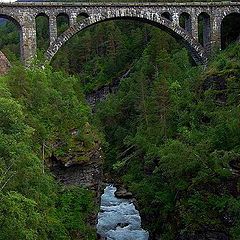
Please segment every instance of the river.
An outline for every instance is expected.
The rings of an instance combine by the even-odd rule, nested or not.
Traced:
[[[100,211],[98,215],[97,232],[103,239],[112,240],[149,240],[149,233],[141,228],[141,219],[138,211],[132,202],[133,200],[116,198],[114,194],[117,188],[112,185],[108,185],[104,190],[104,193],[101,197],[101,204]]]

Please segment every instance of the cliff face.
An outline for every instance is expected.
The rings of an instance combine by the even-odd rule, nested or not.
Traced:
[[[5,75],[9,70],[11,66],[10,62],[8,60],[4,54],[0,51],[0,76]]]
[[[65,143],[60,140],[55,142],[53,146],[52,156],[48,159],[47,164],[55,176],[57,181],[65,185],[72,185],[85,187],[90,190],[94,191],[96,196],[97,203],[101,187],[102,177],[102,156],[101,143],[94,132],[90,128],[90,124],[87,123],[85,126],[85,135],[89,138],[91,138],[88,143],[78,139],[78,134],[79,134],[77,129],[71,129],[70,133],[72,137],[70,146],[66,147],[66,143]]]
[[[80,162],[73,160],[79,156],[71,155],[72,161],[70,165],[70,163],[66,164],[57,158],[53,155],[50,160],[50,169],[57,181],[61,183],[66,186],[77,186],[84,187],[90,190],[94,193],[94,197],[96,206],[100,206],[100,201],[101,195],[103,174],[102,171],[102,161],[101,150],[99,149],[93,153],[88,161],[82,161]],[[94,214],[89,215],[87,221],[91,226],[95,228],[97,219],[97,212],[92,213]]]
[[[95,153],[91,155],[91,156],[90,160],[81,162],[74,162],[70,165],[65,164],[54,156],[51,157],[51,166],[50,168],[52,171],[57,180],[65,185],[73,185],[82,186],[87,188],[90,190],[94,191],[97,204],[99,201],[101,191],[102,179],[102,167],[101,152],[99,151],[95,151]]]

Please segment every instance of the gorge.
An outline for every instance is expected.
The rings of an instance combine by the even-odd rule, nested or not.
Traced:
[[[49,64],[42,65],[49,43],[48,22],[53,19],[41,13],[36,19],[37,58],[26,68],[19,60],[21,55],[19,41],[21,34],[14,24],[8,21],[0,25],[0,49],[10,60],[1,65],[6,73],[0,80],[0,240],[96,240],[97,238],[147,240],[239,240],[240,232],[240,82],[240,46],[236,41],[240,32],[240,19],[237,8],[236,13],[227,15],[221,25],[223,50],[211,56],[206,66],[197,65],[182,42],[155,26],[133,19],[114,19],[89,26],[73,36],[56,53]],[[69,33],[69,19],[65,14],[56,18],[59,39]],[[203,40],[206,15],[199,14],[197,28],[196,15],[191,15],[192,23],[199,32],[198,40]],[[178,27],[184,29],[189,21],[189,15],[183,14]],[[170,24],[171,16],[164,14],[165,24]],[[201,4],[188,2],[176,4],[180,6]],[[85,15],[78,19],[80,27],[82,20],[86,25]],[[234,4],[224,2],[219,5]],[[202,3],[207,6],[215,3]]]

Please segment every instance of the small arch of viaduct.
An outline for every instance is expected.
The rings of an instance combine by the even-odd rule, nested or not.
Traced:
[[[29,63],[36,53],[36,16],[43,15],[48,17],[49,26],[50,44],[45,55],[46,59],[50,61],[62,46],[74,35],[84,29],[101,22],[117,19],[131,19],[145,22],[160,28],[166,31],[176,38],[181,40],[189,51],[197,64],[206,64],[210,55],[217,49],[221,49],[221,25],[223,18],[232,13],[240,13],[240,3],[236,2],[214,2],[208,3],[204,2],[192,3],[104,3],[80,3],[40,2],[26,3],[15,2],[13,3],[0,3],[0,16],[8,19],[16,23],[19,28],[20,34],[21,57],[25,64]],[[64,14],[69,18],[69,28],[59,36],[57,33],[57,15]],[[199,20],[199,16],[203,16],[203,42],[199,43],[199,33],[198,28]],[[184,21],[181,27],[180,18],[183,14],[188,17],[183,18],[185,22]],[[85,19],[79,22],[77,20],[79,15],[86,17]]]

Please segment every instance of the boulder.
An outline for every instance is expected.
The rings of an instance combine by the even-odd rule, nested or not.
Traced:
[[[117,198],[129,199],[133,197],[132,193],[123,188],[119,188],[121,189],[117,189],[115,193],[114,193]]]

